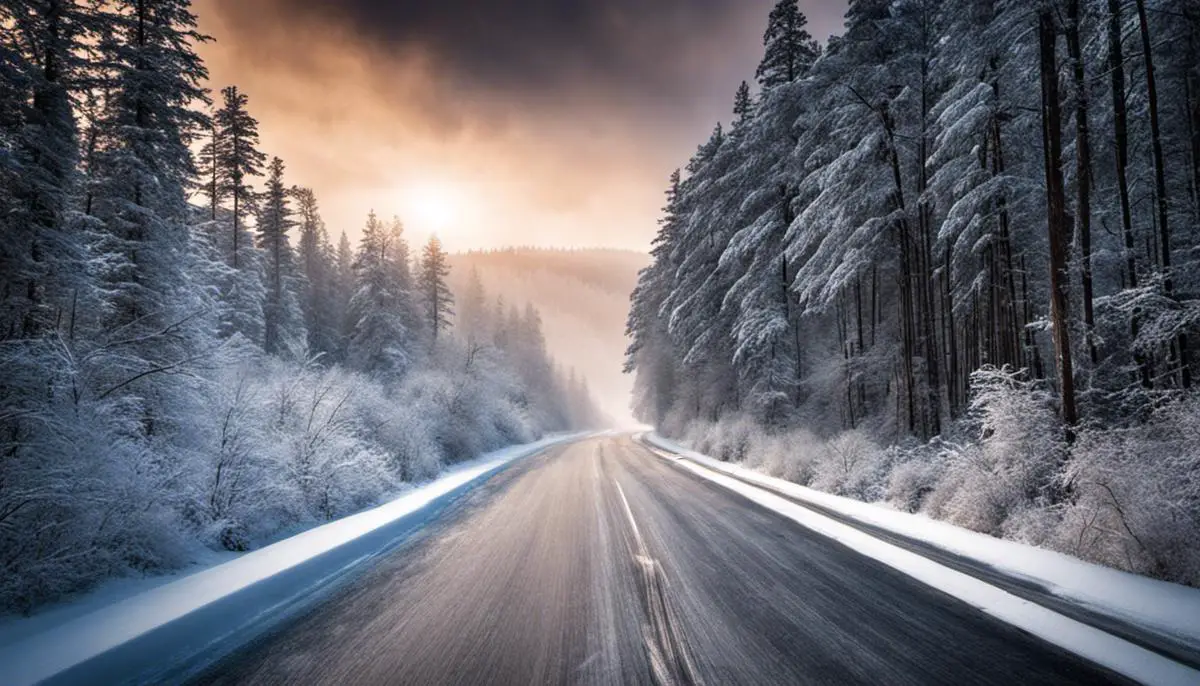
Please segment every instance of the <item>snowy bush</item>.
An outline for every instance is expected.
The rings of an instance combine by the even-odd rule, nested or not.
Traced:
[[[1080,429],[1072,446],[1066,444],[1048,390],[1013,370],[986,368],[975,373],[969,420],[954,428],[956,440],[937,438],[925,444],[905,444],[882,449],[864,430],[845,431],[825,440],[803,428],[766,431],[741,418],[715,422],[691,421],[681,439],[696,450],[722,459],[740,459],[745,466],[800,484],[865,501],[884,501],[906,512],[922,512],[977,531],[1041,546],[1130,571],[1200,586],[1200,549],[1192,543],[1200,538],[1200,399],[1168,397],[1143,423],[1115,428],[1093,426]]]
[[[819,454],[822,443],[821,439],[807,429],[792,429],[774,436],[767,441],[763,455],[765,470],[774,475],[802,485],[809,485],[814,477],[816,458]]]
[[[759,432],[751,435],[749,451],[744,461],[746,466],[780,478],[799,483],[806,483],[811,477],[811,448],[818,443],[818,439],[806,431],[800,430],[788,431]]]
[[[914,513],[923,509],[929,496],[933,494],[940,478],[944,472],[948,458],[962,450],[961,446],[950,444],[938,440],[926,445],[911,449],[893,447],[888,450],[893,454],[891,471],[886,487],[885,500],[897,508],[907,512]]]
[[[407,483],[435,478],[443,467],[513,443],[533,440],[550,427],[534,419],[523,401],[522,385],[500,357],[465,368],[460,358],[445,360],[390,385],[346,369],[279,360],[232,339],[190,376],[141,388],[139,394],[96,399],[91,368],[62,363],[82,357],[64,344],[0,344],[0,365],[8,372],[0,386],[5,458],[0,460],[0,602],[0,607],[25,612],[51,599],[85,589],[104,577],[172,570],[196,557],[198,543],[211,548],[239,551],[260,547],[291,533],[375,505]],[[142,423],[152,410],[157,433],[147,437]]]
[[[1063,512],[1055,546],[1071,554],[1131,571],[1200,585],[1200,549],[1194,543],[1200,539],[1200,402],[1193,398],[1160,407],[1146,424],[1126,428],[1092,428],[1082,432],[1073,451],[1073,459],[1066,475],[1074,496]]]
[[[732,462],[742,462],[750,452],[751,438],[760,431],[749,417],[739,417],[727,421],[712,423],[694,422],[689,429],[699,443],[704,445],[707,453],[722,460]]]
[[[839,434],[823,444],[817,454],[811,486],[832,493],[869,501],[880,500],[883,496],[887,473],[887,454],[863,431],[853,430]]]
[[[53,341],[0,343],[0,368],[6,370],[0,383],[0,423],[4,427],[0,470],[0,606],[25,611],[49,599],[87,587],[95,578],[131,570],[144,571],[178,564],[183,557],[181,527],[171,503],[181,469],[159,445],[147,444],[132,437],[126,415],[129,401],[106,398],[96,401],[87,397],[85,383],[90,373],[84,352],[60,340]]]
[[[984,368],[974,373],[970,417],[979,437],[979,443],[962,447],[949,453],[944,474],[930,498],[928,508],[933,515],[977,531],[997,535],[1005,533],[1007,520],[1028,508],[1047,505],[1053,497],[1059,468],[1066,458],[1062,433],[1049,393],[1039,383],[1027,380],[1024,374],[1007,369]]]

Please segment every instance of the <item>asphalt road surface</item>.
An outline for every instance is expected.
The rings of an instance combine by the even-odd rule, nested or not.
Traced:
[[[661,459],[627,437],[600,437],[558,447],[518,462],[458,502],[435,523],[330,599],[216,664],[193,681],[206,684],[760,684],[1073,684],[1124,683],[1120,677],[1025,633]]]

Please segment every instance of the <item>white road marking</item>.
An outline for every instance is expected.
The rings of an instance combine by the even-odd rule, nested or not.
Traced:
[[[627,499],[620,484],[614,479],[615,484],[619,495],[623,503],[626,514],[629,521],[637,544],[638,552],[638,556],[648,558],[647,550]]]
[[[775,494],[687,460],[652,450],[654,454],[673,461],[700,477],[720,485],[817,533],[837,541],[868,557],[875,559],[927,585],[957,598],[1002,621],[1142,683],[1169,686],[1194,686],[1200,682],[1200,672],[1164,656],[1017,596],[977,578],[944,566],[930,559],[827,517]]]

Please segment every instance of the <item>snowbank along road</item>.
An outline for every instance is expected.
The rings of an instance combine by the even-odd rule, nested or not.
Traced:
[[[300,618],[264,636],[191,679],[202,684],[544,684],[643,684],[1002,684],[1131,683],[1129,679],[990,616],[965,603],[662,458],[627,437],[606,436],[555,447],[517,463],[456,504],[435,523],[346,588]]]

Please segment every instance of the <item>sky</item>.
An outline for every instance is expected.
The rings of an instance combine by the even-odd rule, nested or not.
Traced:
[[[728,122],[733,93],[741,79],[752,81],[771,0],[197,0],[195,7],[203,31],[216,39],[201,46],[214,91],[234,83],[249,96],[251,113],[260,121],[261,149],[286,161],[288,182],[314,188],[334,239],[343,230],[356,239],[369,209],[385,217],[400,215],[415,240],[436,232],[452,251],[513,245],[645,249],[653,236],[669,172],[684,163],[718,120]],[[840,30],[845,1],[799,0],[814,36],[822,40]]]

